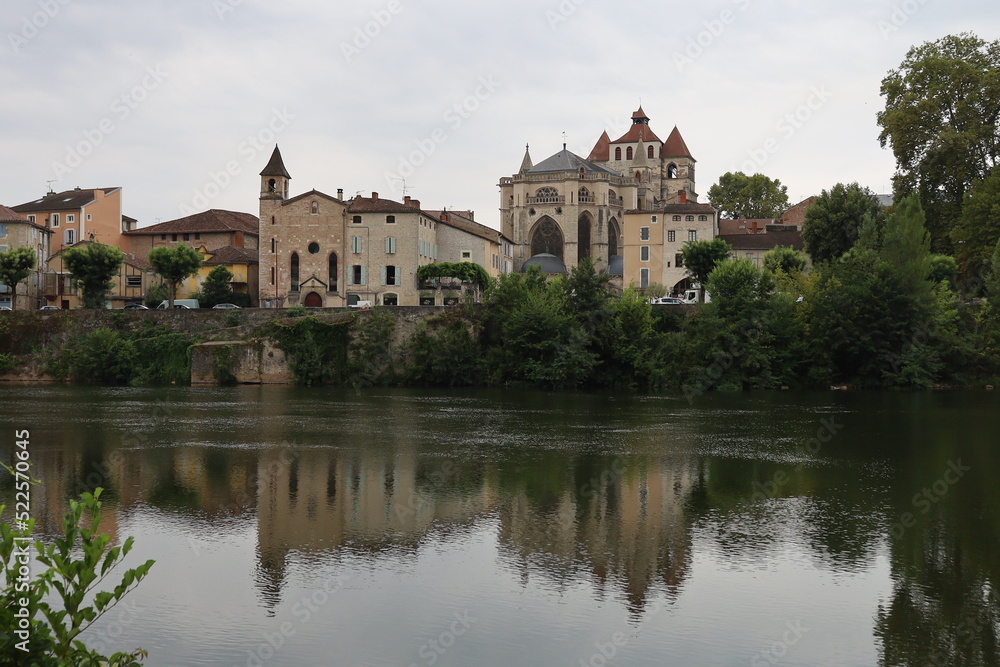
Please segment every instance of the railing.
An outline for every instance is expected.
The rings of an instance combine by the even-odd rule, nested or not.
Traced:
[[[528,196],[526,200],[528,204],[565,204],[565,196],[540,196],[536,197]]]
[[[588,203],[592,204],[595,203],[595,199],[594,195],[578,195],[578,203]]]
[[[510,177],[501,177],[499,185],[503,186],[523,182],[541,182],[548,181],[557,182],[571,180],[606,182],[619,186],[634,185],[636,180],[629,176],[615,176],[603,173],[588,172],[582,175],[577,172],[556,172],[552,173],[524,175],[520,174]]]

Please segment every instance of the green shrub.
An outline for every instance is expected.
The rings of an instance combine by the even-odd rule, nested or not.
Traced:
[[[110,329],[101,328],[79,340],[70,352],[69,373],[76,381],[112,385],[122,385],[130,382],[135,369],[136,350],[132,340]]]

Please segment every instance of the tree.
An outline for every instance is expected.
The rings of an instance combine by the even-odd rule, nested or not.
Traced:
[[[788,207],[787,187],[781,184],[779,179],[773,179],[761,174],[747,175],[742,172],[728,172],[720,177],[718,184],[711,186],[708,192],[709,201],[719,212],[720,217],[739,218],[779,218]]]
[[[807,261],[806,257],[800,252],[790,247],[777,246],[766,252],[763,258],[763,268],[773,274],[780,270],[787,274],[804,271]]]
[[[173,248],[162,246],[154,248],[149,252],[149,260],[153,270],[170,285],[169,308],[173,308],[177,286],[184,280],[196,274],[203,262],[203,256],[195,249],[181,243]]]
[[[732,251],[730,245],[723,239],[717,238],[712,240],[696,241],[687,241],[682,248],[682,255],[684,266],[688,274],[702,285],[702,293],[704,293],[704,286],[710,274],[716,265],[730,257]]]
[[[234,294],[231,285],[233,274],[224,266],[220,265],[211,270],[204,282],[199,293],[199,302],[202,307],[212,307],[220,303],[231,303]]]
[[[807,210],[802,233],[805,243],[805,250],[815,264],[839,258],[854,245],[866,220],[870,220],[876,224],[876,229],[880,228],[885,215],[880,202],[872,192],[856,183],[848,185],[837,184],[828,191],[824,190]]]
[[[889,72],[882,82],[881,93],[885,100],[885,108],[877,117],[882,130],[879,137],[882,146],[891,145],[897,164],[893,187],[898,196],[917,190],[926,213],[934,250],[940,252],[952,250],[949,232],[961,213],[964,196],[973,183],[986,178],[1000,155],[1000,41],[987,42],[970,33],[949,36],[911,48],[899,68]]]
[[[988,272],[993,248],[1000,239],[1000,167],[995,167],[986,178],[973,184],[966,193],[960,217],[955,227],[951,231],[951,240],[961,247],[956,247],[954,254],[958,260],[964,262],[966,274],[976,276]]]
[[[0,253],[0,283],[4,283],[10,288],[12,296],[12,309],[16,309],[16,303],[17,285],[26,280],[36,265],[37,259],[34,249],[22,246]]]
[[[933,286],[928,279],[931,272],[930,239],[925,227],[925,216],[917,194],[913,193],[900,202],[886,222],[881,252],[881,256],[896,272],[906,293],[918,297],[929,295]]]
[[[107,295],[113,287],[113,278],[119,274],[125,255],[119,248],[97,242],[89,242],[84,245],[71,247],[62,251],[63,264],[66,270],[72,275],[73,279],[81,288],[84,308],[104,308]]]

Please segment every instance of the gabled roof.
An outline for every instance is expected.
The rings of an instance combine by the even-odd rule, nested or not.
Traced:
[[[606,130],[604,131],[592,150],[587,159],[591,161],[610,161],[610,138]]]
[[[111,193],[121,188],[100,188],[98,189],[75,189],[57,193],[50,193],[37,200],[12,207],[15,212],[26,213],[54,211],[69,211],[78,210],[96,200],[96,191],[106,195]]]
[[[769,250],[777,246],[791,247],[797,250],[803,249],[804,243],[801,233],[797,231],[775,231],[762,234],[741,234],[721,235],[717,237],[725,240],[734,250]]]
[[[652,209],[631,209],[624,212],[628,214],[649,214],[653,213],[674,214],[696,213],[701,214],[713,214],[717,211],[710,204],[689,202],[681,204],[668,204]]]
[[[290,179],[292,179],[284,165],[277,143],[268,163],[260,173],[261,176],[279,176]]]
[[[343,202],[335,197],[314,189],[310,191],[299,195],[287,200],[282,201],[281,205],[284,206],[289,205],[308,198],[321,197],[331,201],[343,204]]]
[[[124,257],[124,263],[143,270],[149,270],[151,266],[147,259],[122,250]],[[65,246],[57,252],[52,255],[48,258],[47,262],[57,257],[70,248],[84,247],[95,243],[95,241],[87,240],[83,240],[69,246]]]
[[[376,196],[369,198],[357,196],[348,201],[348,211],[352,213],[421,213],[418,208],[387,199],[383,199]]]
[[[252,214],[216,209],[212,209],[182,218],[152,225],[125,233],[131,235],[174,233],[205,232],[223,232],[238,231],[257,235],[259,231],[259,219]]]
[[[667,140],[663,145],[660,153],[661,157],[685,157],[693,159],[693,157],[677,127],[675,125]]]
[[[52,234],[51,230],[39,224],[31,222],[25,216],[20,214],[8,207],[0,205],[0,223],[21,224],[25,224],[37,229]]]
[[[423,212],[434,218],[440,223],[445,225],[476,236],[492,242],[499,242],[502,236],[499,231],[470,219],[459,212],[453,211],[426,210]]]
[[[247,264],[259,264],[259,258],[258,251],[243,247],[239,247],[228,245],[208,252],[212,257],[204,262],[207,266],[222,265]]]
[[[564,147],[561,151],[528,169],[525,173],[530,174],[542,173],[565,172],[569,171],[578,172],[581,168],[588,172],[594,172],[617,176],[622,176],[619,172],[599,164],[587,160],[569,151]]]
[[[610,143],[635,143],[639,141],[641,136],[643,141],[662,143],[661,141],[648,125],[649,117],[645,114],[640,105],[639,109],[632,114],[633,123],[627,132],[618,139]]]

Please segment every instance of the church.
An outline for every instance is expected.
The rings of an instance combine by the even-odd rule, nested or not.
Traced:
[[[695,184],[695,160],[676,126],[663,142],[650,126],[649,119],[641,107],[632,114],[632,124],[626,133],[612,141],[604,131],[586,159],[565,148],[535,165],[527,147],[519,171],[512,176],[500,179],[501,232],[513,242],[515,272],[537,263],[545,273],[563,273],[586,257],[592,258],[598,268],[614,275],[623,275],[624,235],[624,216],[627,211],[664,209],[670,206],[697,203]]]

